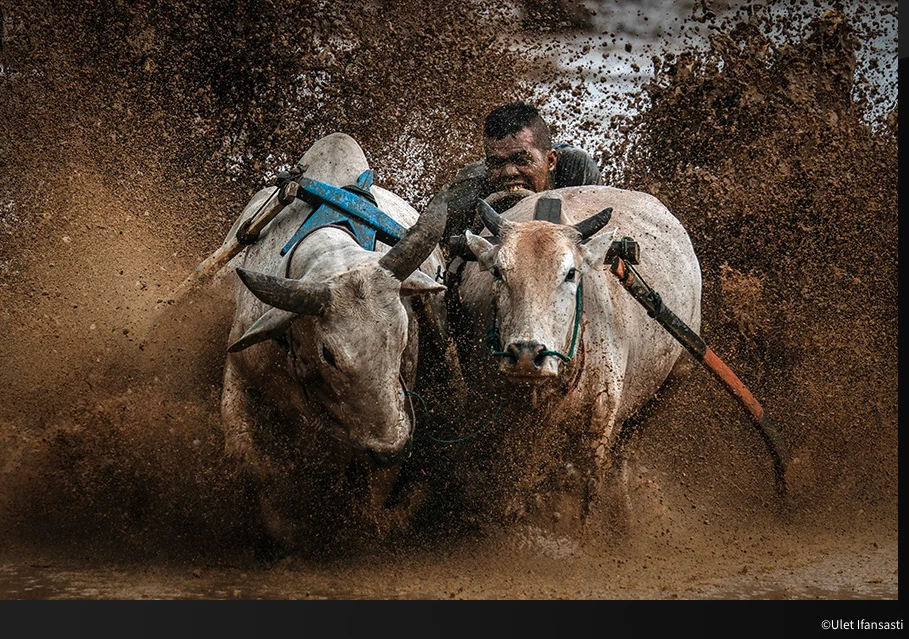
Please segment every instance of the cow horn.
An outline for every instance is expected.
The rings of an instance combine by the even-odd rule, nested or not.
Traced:
[[[427,206],[414,225],[409,228],[405,236],[400,240],[386,253],[379,260],[379,264],[393,273],[402,282],[422,264],[440,241],[446,225],[448,203],[446,192],[441,192],[431,199]]]
[[[271,308],[265,313],[244,333],[242,337],[228,347],[228,352],[238,352],[258,343],[275,338],[284,333],[292,321],[298,316],[294,313],[275,308]]]
[[[605,226],[609,221],[611,217],[613,209],[609,207],[592,216],[589,217],[573,225],[573,228],[579,232],[582,240],[590,237]]]
[[[477,210],[484,224],[495,237],[499,237],[504,220],[500,214],[495,211],[489,203],[480,198],[477,203]]]
[[[325,312],[330,300],[330,293],[327,287],[294,279],[290,279],[237,268],[237,274],[250,291],[259,299],[267,304],[279,309],[302,315],[319,315]]]

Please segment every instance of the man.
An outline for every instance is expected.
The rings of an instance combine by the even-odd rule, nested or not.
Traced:
[[[473,163],[462,169],[446,189],[449,198],[448,217],[445,238],[461,233],[469,227],[477,233],[482,226],[475,218],[475,206],[478,198],[488,199],[493,207],[500,211],[508,208],[529,191],[536,192],[569,186],[603,184],[599,168],[590,155],[581,149],[564,143],[553,145],[549,128],[535,107],[523,102],[513,102],[494,108],[484,121],[483,140],[486,158]]]
[[[442,246],[446,254],[447,268],[445,274],[447,314],[451,335],[465,334],[458,325],[461,318],[459,289],[462,272],[466,264],[462,256],[449,254],[454,249],[447,244],[450,237],[463,234],[467,228],[478,234],[484,225],[475,210],[478,199],[483,198],[500,213],[509,208],[530,192],[539,192],[560,187],[603,184],[597,163],[582,149],[566,144],[552,144],[549,128],[535,107],[522,101],[502,105],[491,111],[484,121],[483,141],[486,157],[463,168],[449,186],[438,195],[448,198],[448,215]],[[463,340],[455,340],[458,357],[462,362],[467,356],[465,349],[472,347]]]

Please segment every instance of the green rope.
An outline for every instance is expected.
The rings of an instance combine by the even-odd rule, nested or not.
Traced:
[[[434,442],[445,444],[449,444],[458,443],[472,438],[482,433],[490,426],[501,411],[502,401],[500,397],[496,411],[491,420],[484,426],[478,430],[470,434],[454,439],[445,439],[437,438],[427,432],[427,436]],[[425,400],[417,393],[406,389],[405,393],[410,396],[415,396],[420,402],[424,412],[429,417],[429,412]]]
[[[494,312],[492,320],[485,334],[485,341],[493,356],[503,357],[504,356],[508,356],[509,354],[500,350],[501,346],[498,335],[496,316]]]
[[[559,358],[566,362],[570,361],[575,352],[581,320],[583,302],[582,281],[578,283],[576,291],[576,307],[572,337],[569,351],[567,356],[557,351],[549,350],[540,351],[540,355],[546,356],[551,355]]]

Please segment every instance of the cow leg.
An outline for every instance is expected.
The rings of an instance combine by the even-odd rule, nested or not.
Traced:
[[[221,400],[221,418],[225,441],[225,453],[230,463],[240,471],[260,480],[265,478],[268,474],[264,460],[256,450],[252,439],[253,419],[254,410],[247,386],[229,355],[225,368]]]
[[[618,435],[616,425],[619,406],[618,398],[621,392],[621,382],[616,379],[607,380],[606,389],[596,396],[589,425],[589,432],[593,438],[592,447],[594,451],[595,471],[593,490],[594,495],[598,494],[606,475],[612,468],[615,460],[616,446]]]
[[[619,399],[623,389],[622,380],[611,374],[606,381],[606,387],[595,399],[588,429],[593,457],[593,465],[588,483],[587,504],[585,515],[585,525],[595,510],[604,510],[594,514],[603,515],[611,512],[610,522],[616,529],[625,529],[623,522],[627,521],[627,484],[628,475],[625,471],[623,452],[620,445],[619,438],[621,424],[617,424],[619,408]]]
[[[369,515],[380,539],[387,539],[394,533],[406,532],[413,518],[426,502],[428,497],[428,487],[422,483],[409,483],[405,486],[400,486],[400,466],[391,468],[371,470],[369,481]]]
[[[611,529],[625,538],[660,534],[666,526],[669,518],[669,512],[664,503],[664,497],[660,484],[650,478],[650,471],[634,457],[626,436],[615,433],[609,454],[608,465],[599,476],[600,484],[596,495],[602,508],[611,515]],[[622,423],[622,429],[633,428],[634,417]]]
[[[671,369],[666,381],[671,381],[680,380],[686,377],[696,368],[698,363],[692,355],[687,351],[683,350]]]
[[[631,458],[623,458],[620,463],[620,469],[622,497],[622,518],[626,534],[634,538],[659,536],[666,533],[671,527],[671,513],[665,503],[664,494],[659,483],[648,477],[648,469]]]
[[[225,440],[225,453],[228,463],[241,481],[252,503],[262,529],[255,539],[255,549],[258,557],[267,562],[272,562],[282,557],[292,545],[294,532],[276,508],[274,475],[263,455],[256,450],[252,436],[255,412],[247,385],[229,355],[225,366],[221,402],[221,419]]]
[[[259,522],[265,535],[258,540],[256,551],[265,561],[273,561],[279,559],[292,550],[297,538],[297,532],[295,526],[291,524],[289,519],[280,512],[280,504],[283,496],[278,494],[279,488],[273,483],[261,484],[256,496],[259,509]]]

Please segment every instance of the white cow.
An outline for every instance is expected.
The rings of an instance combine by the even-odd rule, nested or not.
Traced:
[[[362,247],[351,233],[337,226],[324,226],[310,232],[282,258],[279,253],[317,203],[297,199],[274,218],[257,241],[229,263],[237,271],[235,313],[223,379],[221,407],[226,453],[255,480],[266,529],[272,538],[286,544],[322,533],[355,491],[368,508],[381,509],[399,463],[409,454],[414,426],[413,406],[406,392],[416,381],[418,358],[418,328],[418,318],[411,303],[412,296],[428,296],[429,317],[442,318],[444,286],[435,281],[443,260],[437,244],[445,225],[445,205],[436,199],[421,216],[402,199],[379,186],[369,188],[380,209],[409,231],[392,249],[378,242],[375,252]],[[318,140],[299,161],[306,178],[339,187],[351,185],[369,168],[361,147],[350,137],[339,132]],[[274,191],[274,187],[261,190],[251,200],[234,229],[255,213]],[[429,326],[430,331],[444,330],[444,326]]]
[[[584,520],[585,507],[600,490],[614,453],[621,425],[655,395],[683,353],[683,347],[645,311],[603,263],[612,242],[628,235],[640,244],[639,273],[683,322],[694,331],[700,330],[701,276],[699,263],[685,229],[663,204],[649,194],[602,186],[578,186],[529,195],[500,216],[483,201],[479,209],[490,235],[483,237],[467,232],[468,245],[478,261],[466,264],[460,288],[462,319],[460,330],[470,335],[473,346],[464,367],[478,404],[495,411],[502,433],[490,453],[490,473],[526,491],[515,490],[518,512],[530,512],[549,494],[549,516]],[[561,224],[534,219],[536,204],[542,197],[561,200]]]

